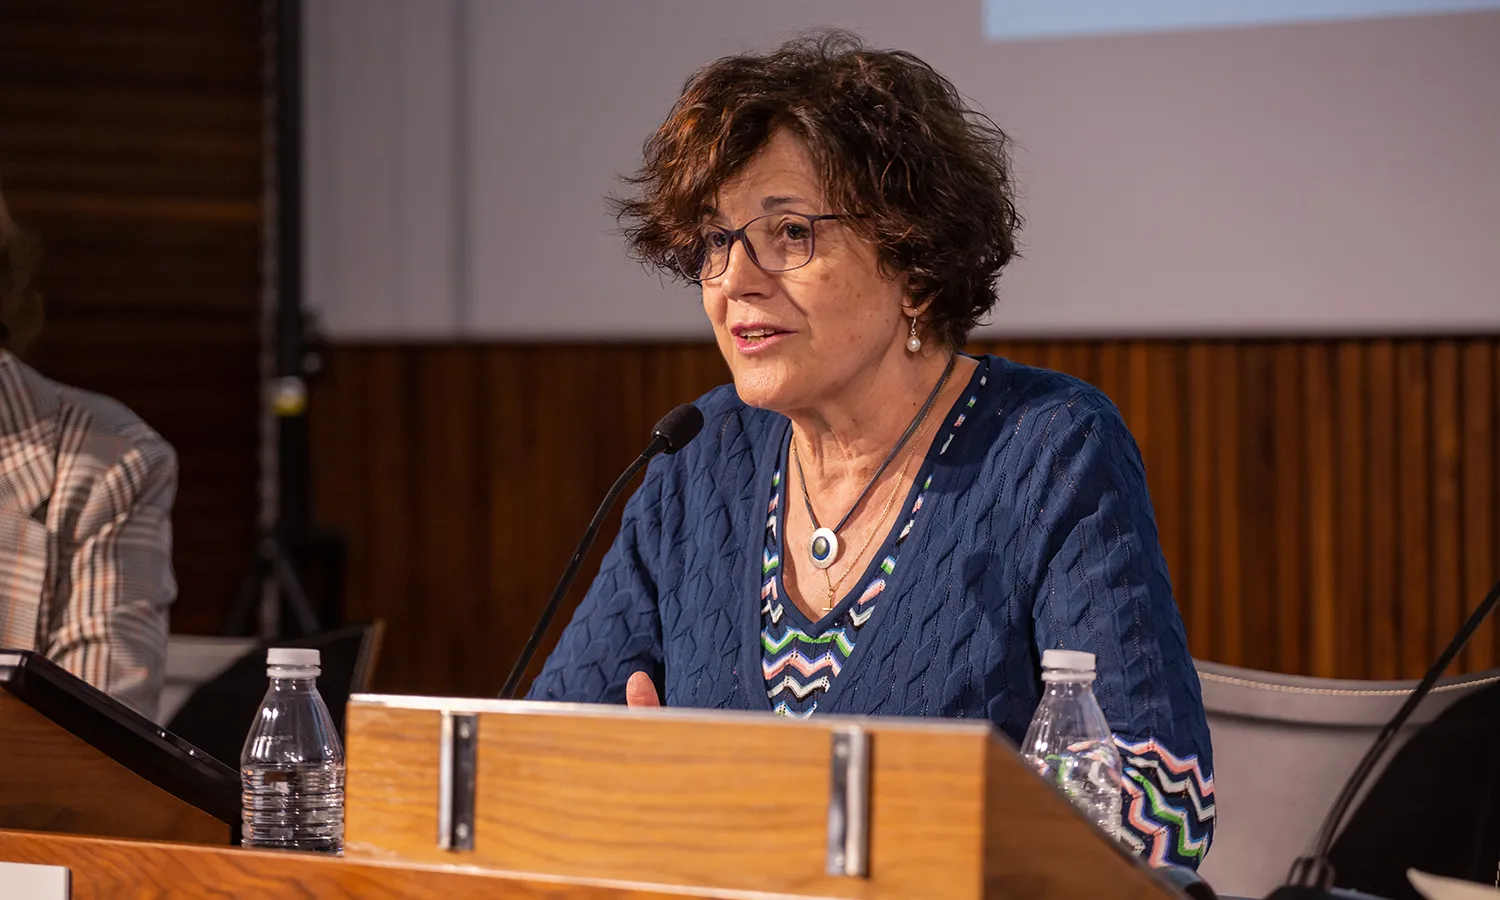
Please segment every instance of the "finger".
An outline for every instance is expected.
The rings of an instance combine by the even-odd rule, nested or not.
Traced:
[[[661,705],[656,689],[649,675],[641,670],[631,675],[626,685],[626,699],[628,707],[657,707]]]

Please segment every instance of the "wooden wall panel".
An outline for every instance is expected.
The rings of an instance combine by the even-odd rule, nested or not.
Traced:
[[[1310,543],[1304,524],[1308,483],[1306,468],[1301,464],[1305,435],[1303,359],[1296,346],[1280,346],[1263,355],[1268,361],[1271,402],[1270,410],[1257,429],[1269,444],[1268,464],[1256,474],[1260,484],[1272,487],[1268,496],[1269,522],[1261,522],[1261,528],[1269,528],[1274,538],[1266,561],[1276,574],[1274,583],[1275,601],[1268,609],[1271,622],[1265,650],[1270,659],[1256,661],[1255,667],[1292,672],[1301,666],[1308,638],[1305,615],[1309,598],[1306,589],[1306,561]]]
[[[261,0],[6,0],[0,4],[0,182],[18,220],[41,239],[47,251],[40,282],[49,322],[26,360],[57,380],[113,396],[132,408],[173,444],[179,454],[180,482],[174,516],[179,599],[173,611],[174,630],[216,631],[253,550],[257,510],[262,141]]]
[[[1497,429],[1500,425],[1498,418],[1470,413],[1463,416],[1462,473],[1463,520],[1462,524],[1464,569],[1462,594],[1466,616],[1479,603],[1494,574],[1494,560],[1500,557],[1500,531],[1496,527],[1500,511],[1493,500],[1497,495],[1497,476],[1500,472],[1500,451],[1486,456],[1469,448],[1497,447]],[[1463,370],[1461,388],[1466,411],[1495,408],[1497,387],[1500,382],[1500,352],[1482,342],[1470,342],[1461,348]],[[1475,635],[1466,651],[1465,663],[1470,670],[1483,670],[1496,665],[1495,631],[1486,630]]]
[[[1398,346],[1396,353],[1397,415],[1399,433],[1397,447],[1397,496],[1399,523],[1396,557],[1398,562],[1398,632],[1400,636],[1400,672],[1418,671],[1430,660],[1432,596],[1430,592],[1432,543],[1428,539],[1431,527],[1430,488],[1430,456],[1429,379],[1425,377],[1431,346],[1425,343],[1406,343]]]
[[[1194,653],[1209,659],[1295,673],[1348,677],[1416,677],[1500,573],[1500,338],[1459,340],[1019,342],[983,344],[974,348],[1069,371],[1094,382],[1117,402],[1142,448],[1166,554]],[[662,412],[728,378],[711,345],[340,346],[313,405],[321,518],[351,537],[350,616],[384,616],[391,625],[378,681],[385,689],[482,695],[496,691],[596,504]],[[1459,667],[1483,669],[1496,663],[1497,627],[1484,629]],[[562,613],[571,614],[616,527],[610,522]]]
[[[1398,646],[1400,603],[1401,594],[1397,578],[1400,559],[1397,440],[1395,346],[1391,341],[1378,341],[1366,348],[1368,389],[1365,399],[1369,409],[1368,458],[1368,480],[1365,490],[1369,511],[1365,562],[1369,576],[1370,657],[1366,669],[1372,678],[1394,678],[1401,669]]]
[[[1337,405],[1335,460],[1337,479],[1337,506],[1334,569],[1343,596],[1364,601],[1337,604],[1338,656],[1335,671],[1374,674],[1368,662],[1374,652],[1374,635],[1377,630],[1370,621],[1375,602],[1369,568],[1365,563],[1368,550],[1366,527],[1370,507],[1366,479],[1369,468],[1370,442],[1368,425],[1364,346],[1350,342],[1336,347],[1337,396],[1343,399]]]

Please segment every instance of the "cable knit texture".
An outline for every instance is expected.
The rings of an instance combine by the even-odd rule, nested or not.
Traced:
[[[964,439],[934,461],[922,512],[867,631],[818,707],[818,713],[987,718],[1014,741],[1020,741],[1040,698],[1040,652],[1048,647],[1090,651],[1098,657],[1095,692],[1119,740],[1156,743],[1182,759],[1193,757],[1211,787],[1211,750],[1198,684],[1160,548],[1139,451],[1116,408],[1101,392],[1069,376],[989,357],[989,387],[967,415]],[[638,669],[650,672],[669,706],[770,711],[759,650],[761,561],[772,476],[790,433],[782,415],[746,406],[727,385],[699,398],[705,430],[685,451],[652,462],[643,485],[626,505],[621,530],[580,608],[528,695],[535,699],[621,703],[627,678]]]

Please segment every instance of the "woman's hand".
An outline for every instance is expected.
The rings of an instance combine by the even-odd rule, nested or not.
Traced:
[[[656,689],[649,675],[643,671],[637,671],[628,678],[626,689],[626,699],[628,707],[639,708],[660,707],[661,705]]]

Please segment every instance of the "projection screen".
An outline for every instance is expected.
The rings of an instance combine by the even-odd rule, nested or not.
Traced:
[[[665,283],[627,258],[605,202],[693,69],[721,55],[765,48],[802,29],[826,25],[855,29],[873,45],[907,48],[932,62],[1014,137],[1025,214],[1024,255],[1002,278],[999,306],[985,333],[1019,336],[1335,335],[1500,332],[1500,296],[1494,275],[1500,240],[1500,2],[1422,2],[1418,0],[930,0],[760,0],[755,3],[675,0],[504,2],[479,0],[322,0],[308,5],[308,295],[334,337],[347,339],[660,340],[708,337],[694,290]]]

